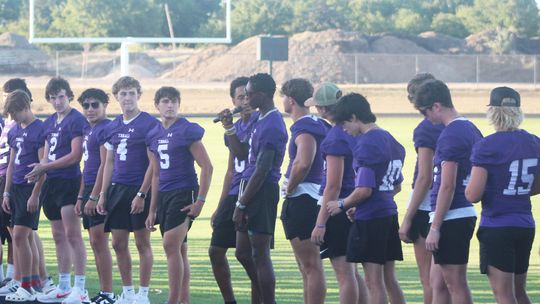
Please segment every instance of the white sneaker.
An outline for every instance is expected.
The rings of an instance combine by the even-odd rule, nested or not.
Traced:
[[[41,303],[56,303],[61,302],[70,295],[71,291],[71,290],[66,291],[56,287],[51,291],[47,293],[41,293],[37,295],[37,301]]]
[[[50,277],[48,277],[44,282],[43,280],[42,287],[42,292],[40,293],[46,294],[52,291],[56,288],[56,284],[55,286],[53,279]]]
[[[9,294],[5,297],[5,301],[12,302],[32,302],[36,300],[36,295],[33,291],[33,289],[31,293],[24,288],[20,287],[16,290],[16,292]]]
[[[133,304],[136,299],[136,297],[133,293],[133,295],[127,295],[123,292],[117,299],[114,303],[117,304]]]
[[[0,288],[0,296],[7,296],[8,294],[15,293],[18,289],[20,287],[18,282],[15,280],[10,280],[10,281],[6,283],[3,287]]]
[[[137,294],[135,298],[131,304],[150,304],[149,298],[141,295],[139,294]]]
[[[71,292],[62,302],[62,304],[90,304],[88,293],[85,289],[83,292],[80,288],[76,287],[72,288]]]

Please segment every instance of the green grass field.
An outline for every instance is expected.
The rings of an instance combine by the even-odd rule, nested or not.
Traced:
[[[217,205],[227,161],[227,151],[223,144],[223,130],[219,124],[212,124],[210,119],[198,118],[190,120],[201,124],[206,130],[204,143],[210,155],[214,168],[213,181],[206,205],[201,215],[194,223],[189,235],[189,256],[191,263],[191,303],[222,303],[221,295],[214,280],[207,252],[211,235],[209,218]],[[272,255],[277,280],[276,293],[277,303],[302,303],[302,281],[290,246],[284,235],[280,220],[277,220],[275,246]],[[421,117],[411,117],[409,118],[381,118],[378,122],[380,126],[388,130],[406,147],[407,153],[404,170],[405,180],[403,190],[396,198],[401,217],[404,213],[409,194],[415,159],[415,154],[412,142],[412,132]],[[403,244],[404,261],[396,264],[398,278],[408,303],[422,303],[422,291],[411,245]],[[161,235],[157,231],[152,238],[155,260],[151,285],[151,303],[163,303],[167,297],[167,267],[164,252],[161,246]],[[495,303],[486,277],[480,274],[478,268],[478,242],[475,236],[472,240],[468,276],[475,303]],[[239,303],[248,303],[250,290],[249,282],[241,267],[234,259],[234,251],[229,251],[229,259],[231,266],[234,290]],[[533,303],[540,303],[540,258],[538,252],[540,244],[537,237],[531,256],[528,285],[529,295]],[[53,240],[48,222],[43,216],[39,231],[45,245],[46,262],[51,275],[57,280],[56,260]],[[328,285],[327,303],[338,303],[338,289],[333,272],[327,260],[325,266]],[[88,288],[91,294],[98,292],[97,276],[93,257],[88,242],[86,242],[89,256],[87,269],[88,277]],[[533,133],[540,134],[540,119],[527,119],[522,127]],[[493,132],[484,118],[473,119],[486,136]],[[134,242],[132,242],[132,251],[134,263],[134,282],[137,286],[138,267]],[[116,293],[121,290],[121,283],[116,267],[113,272]],[[540,199],[536,196],[533,200],[533,213],[540,216]],[[290,125],[290,118],[285,119]],[[287,162],[282,167],[286,168]]]

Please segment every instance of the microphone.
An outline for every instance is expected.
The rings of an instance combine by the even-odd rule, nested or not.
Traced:
[[[238,113],[242,111],[244,109],[240,106],[238,106],[231,110],[231,114],[233,115]],[[213,119],[214,124],[215,123],[216,123],[221,121],[222,117],[218,116]]]

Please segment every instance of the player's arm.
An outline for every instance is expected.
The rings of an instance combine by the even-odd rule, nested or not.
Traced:
[[[254,172],[247,184],[242,195],[238,200],[242,205],[247,206],[251,200],[259,190],[263,184],[268,174],[272,168],[274,164],[275,155],[276,151],[269,149],[264,149],[258,154],[256,162],[256,167]]]
[[[465,195],[468,201],[472,203],[476,203],[480,201],[483,195],[487,181],[488,172],[485,168],[477,166],[473,166],[471,172],[470,180],[465,190]]]
[[[317,146],[315,138],[311,135],[306,133],[303,133],[296,137],[295,142],[297,149],[297,154],[293,162],[286,190],[286,194],[292,193],[297,186],[303,181],[309,172],[313,163],[316,153]]]
[[[11,213],[10,198],[11,192],[10,194],[12,183],[12,178],[13,174],[14,162],[16,154],[15,148],[11,148],[10,151],[10,155],[7,169],[5,179],[5,186],[3,196],[3,202],[2,206],[3,210],[7,212],[7,213]]]
[[[375,173],[372,168],[366,167],[362,167],[358,169],[356,180],[356,186],[353,192],[346,198],[335,201],[331,201],[327,203],[327,209],[329,213],[333,216],[338,214],[341,212],[355,207],[363,202],[371,196],[373,191],[373,187],[375,187]]]
[[[531,196],[533,196],[539,194],[540,194],[540,172],[538,172],[535,176],[534,182],[532,187],[531,190]]]
[[[82,215],[82,211],[81,209],[83,201],[83,195],[85,187],[84,180],[84,175],[82,175],[80,181],[79,190],[76,203],[74,207],[74,211],[77,216],[81,216]]]
[[[228,163],[224,178],[222,190],[219,201],[218,200],[218,205],[211,218],[211,225],[213,224],[214,218],[216,215],[217,210],[219,210],[228,195],[230,188],[233,175],[234,162],[234,158],[233,153],[229,151]]]
[[[188,206],[183,209],[188,210],[188,216],[193,217],[193,218],[199,216],[207,196],[209,189],[212,177],[213,169],[210,159],[206,150],[202,142],[200,140],[193,143],[190,147],[190,151],[196,162],[200,168],[200,183],[198,195],[196,200],[193,205]]]
[[[149,160],[149,164],[146,170],[142,184],[139,189],[139,192],[141,192],[145,194],[148,194],[152,182],[153,174],[154,169],[152,165],[150,165],[150,156],[148,156]],[[131,214],[138,214],[144,211],[144,209],[145,199],[141,197],[138,195],[136,195],[132,202],[131,207]]]
[[[239,138],[237,137],[236,133],[230,135],[226,135],[228,140],[228,145],[229,149],[237,159],[242,160],[246,160],[248,157],[249,148],[249,144],[240,142]]]
[[[28,200],[27,207],[27,211],[32,213],[38,211],[39,207],[39,196],[43,185],[45,180],[45,176],[41,175],[34,185],[31,196]],[[44,154],[44,148],[42,147],[38,149],[38,158],[42,158]]]
[[[99,150],[100,154],[100,164],[96,176],[95,182],[84,209],[84,213],[88,215],[93,216],[96,214],[96,210],[99,199],[99,194],[102,190],[103,178],[104,167],[106,162],[107,154],[107,150],[104,145],[101,145]],[[83,186],[84,188],[84,183]]]
[[[156,157],[154,153],[148,149],[147,151],[148,157],[150,161],[150,166],[154,169],[152,170],[151,193],[151,198],[148,216],[146,220],[146,228],[153,232],[155,229],[154,227],[157,208],[159,192],[159,165]]]
[[[114,165],[114,153],[112,145],[107,144],[106,142],[105,147],[107,151],[105,161],[103,167],[103,172],[101,192],[100,193],[97,208],[98,213],[102,214],[106,214],[105,204],[106,202],[106,194],[108,189],[111,184]]]

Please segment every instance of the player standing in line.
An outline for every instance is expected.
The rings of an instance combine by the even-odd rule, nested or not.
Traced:
[[[319,208],[317,204],[320,197],[319,192],[323,167],[323,160],[320,149],[320,145],[326,135],[329,126],[325,121],[310,113],[304,102],[313,96],[313,87],[309,81],[300,78],[288,80],[282,85],[281,92],[283,99],[284,111],[292,116],[293,123],[290,128],[291,134],[288,148],[289,162],[281,190],[284,200],[281,216],[286,237],[290,242],[303,279],[304,303],[324,303],[326,292],[326,285],[319,245],[312,243],[310,239],[315,225]]]
[[[168,304],[175,304],[180,303],[180,287],[182,286],[183,266],[180,248],[186,236],[191,219],[195,219],[200,213],[205,202],[210,185],[213,168],[205,148],[201,140],[204,134],[204,129],[197,124],[179,116],[180,99],[180,92],[172,87],[161,87],[155,94],[154,103],[160,114],[162,123],[150,131],[147,142],[151,164],[153,168],[152,191],[152,199],[146,225],[149,230],[154,230],[154,224],[157,218],[163,239],[163,246],[167,257],[169,289]],[[201,180],[199,188],[194,162],[198,164],[201,169]]]
[[[37,181],[42,174],[48,174],[39,197],[45,214],[50,221],[55,244],[59,273],[59,284],[57,288],[48,293],[38,295],[38,301],[44,303],[54,303],[61,301],[68,303],[87,303],[89,300],[85,286],[86,251],[81,232],[80,218],[75,214],[74,208],[80,184],[81,173],[79,164],[82,156],[82,136],[83,130],[87,123],[83,115],[69,105],[74,96],[69,84],[65,79],[58,77],[51,79],[46,86],[45,95],[46,100],[54,107],[55,113],[45,120],[44,125],[46,139],[43,158],[40,163],[34,164],[32,171],[25,176],[31,182]],[[72,289],[70,270],[73,262],[75,274],[75,283]]]
[[[246,167],[249,148],[249,140],[254,124],[258,118],[258,112],[253,113],[244,90],[250,78],[240,77],[232,81],[230,85],[230,94],[234,107],[242,107],[241,116],[233,125],[232,113],[227,109],[220,113],[221,121],[225,131],[225,144],[229,150],[228,165],[218,206],[212,216],[211,221],[213,231],[209,251],[209,255],[214,275],[224,300],[225,304],[236,304],[232,286],[230,270],[226,255],[227,248],[237,248],[237,243],[249,247],[249,239],[237,242],[237,234],[232,217],[238,197],[240,182],[242,174]],[[237,255],[238,260],[246,271],[251,282],[251,304],[260,304],[260,294],[253,259],[250,253],[242,256]],[[238,238],[248,235],[239,233]]]
[[[417,89],[413,98],[416,108],[434,124],[444,124],[445,128],[440,135],[436,147],[434,158],[434,176],[431,197],[432,212],[430,216],[431,225],[426,241],[426,248],[433,253],[433,263],[431,267],[431,281],[433,292],[433,303],[472,303],[472,298],[466,276],[470,242],[475,227],[476,213],[473,206],[465,197],[464,191],[469,180],[471,168],[470,157],[473,145],[482,138],[482,134],[473,123],[458,114],[453,105],[449,89],[441,80],[425,80]]]
[[[247,166],[242,175],[239,197],[232,217],[238,232],[239,230],[236,252],[236,256],[252,255],[255,264],[259,286],[263,303],[275,303],[275,277],[270,253],[270,249],[275,227],[279,197],[279,188],[278,183],[288,137],[285,124],[281,115],[274,105],[273,98],[276,88],[275,82],[270,75],[260,73],[250,77],[245,91],[251,108],[259,110],[260,114],[250,138],[250,149]],[[249,240],[249,246],[244,245],[238,246],[238,241]]]
[[[429,231],[429,219],[431,191],[433,180],[433,158],[438,138],[445,126],[441,124],[435,125],[425,117],[414,130],[413,137],[413,141],[417,156],[412,186],[413,190],[411,194],[409,203],[399,231],[401,240],[407,243],[414,243],[414,248],[415,256],[423,289],[423,298],[425,304],[432,304],[432,292],[430,284],[430,269],[432,257],[431,252],[426,249],[425,240]],[[409,82],[407,86],[408,99],[412,104],[414,95],[418,86],[424,81],[431,79],[435,79],[434,76],[428,73],[421,73],[414,76]]]
[[[36,301],[36,291],[42,291],[39,273],[39,255],[33,232],[38,228],[40,211],[39,196],[44,180],[44,176],[34,183],[30,183],[23,178],[31,169],[29,165],[38,162],[43,155],[45,138],[43,128],[43,122],[34,116],[30,107],[31,99],[25,91],[17,90],[8,95],[4,108],[4,116],[9,115],[17,124],[9,130],[8,141],[11,148],[4,192],[3,207],[4,211],[11,214],[12,222],[13,243],[16,254],[15,265],[22,277],[21,283],[16,292],[7,295],[5,300],[12,302]]]
[[[389,132],[378,127],[375,116],[371,111],[369,103],[361,94],[351,93],[340,98],[334,110],[334,118],[337,124],[342,124],[347,133],[353,136],[360,136],[353,151],[354,160],[353,165],[356,173],[354,190],[350,195],[343,199],[334,200],[327,203],[327,209],[330,215],[334,216],[355,206],[354,220],[349,233],[347,251],[347,261],[355,263],[362,263],[370,296],[370,303],[388,303],[387,289],[391,303],[405,303],[405,299],[395,276],[394,264],[396,260],[402,260],[403,256],[398,231],[398,224],[397,207],[393,196],[400,191],[403,178],[401,172],[405,155],[405,148],[395,140]]]
[[[315,226],[311,234],[311,241],[320,246],[321,258],[329,258],[335,273],[338,282],[340,303],[357,303],[361,304],[368,303],[368,295],[367,288],[363,279],[358,273],[355,264],[346,261],[347,237],[351,224],[345,213],[341,213],[331,218],[326,208],[327,202],[345,198],[353,192],[355,175],[352,164],[353,158],[352,150],[356,143],[355,138],[345,132],[342,125],[335,124],[332,113],[338,100],[342,96],[342,92],[334,83],[322,83],[315,91],[312,98],[303,103],[307,106],[315,106],[322,117],[334,124],[327,134],[320,147],[322,156],[325,161],[320,191],[321,199],[319,200],[320,208]]]
[[[89,123],[85,128],[83,134],[83,154],[84,168],[75,211],[78,215],[83,217],[83,227],[88,230],[90,242],[95,258],[100,286],[100,293],[91,299],[92,303],[101,304],[107,304],[114,303],[115,297],[112,288],[112,259],[109,247],[109,233],[104,231],[104,224],[105,216],[96,212],[96,207],[101,189],[103,173],[103,166],[105,162],[106,152],[104,145],[108,126],[111,121],[105,117],[109,98],[103,90],[91,88],[84,91],[78,99],[83,109],[83,113]]]
[[[487,115],[489,121],[497,131],[475,144],[471,157],[472,168],[470,181],[465,191],[466,198],[474,204],[482,199],[482,214],[477,236],[480,242],[480,269],[482,274],[487,274],[497,303],[531,303],[526,291],[526,281],[530,255],[535,233],[535,224],[531,208],[530,196],[540,193],[540,138],[518,128],[524,118],[520,106],[520,94],[509,87],[499,87],[492,90]]]
[[[146,139],[147,133],[160,123],[157,119],[139,109],[138,103],[142,93],[140,83],[132,77],[124,76],[117,80],[112,87],[112,91],[121,108],[123,114],[116,117],[108,126],[108,133],[105,145],[107,152],[106,159],[103,170],[102,188],[97,208],[98,213],[106,214],[105,225],[105,231],[112,231],[112,245],[115,251],[123,286],[122,293],[115,303],[124,304],[141,304],[150,303],[148,295],[153,262],[153,255],[150,240],[150,232],[146,227],[145,223],[150,205],[150,189],[152,177],[152,168],[149,163],[146,145]],[[140,264],[140,285],[139,292],[135,294],[132,279],[132,261],[128,245],[130,232],[134,233]]]
[[[3,211],[3,208],[0,208],[0,284],[0,288],[6,285],[13,277],[13,257],[11,237],[9,229],[10,225],[10,215]],[[13,121],[7,121],[2,117],[0,117],[0,128],[1,132],[0,139],[0,189],[3,189],[5,185],[5,177],[9,160],[10,149],[7,140],[7,134],[10,128],[14,125]],[[4,274],[3,260],[4,256],[3,246],[7,244],[7,251],[5,255],[7,258],[7,265],[6,274]],[[7,92],[11,92],[15,90],[10,88],[9,80],[4,86],[3,102],[7,96]],[[20,79],[25,86],[24,80]],[[10,82],[13,83],[13,78]],[[8,89],[6,91],[6,84]]]

